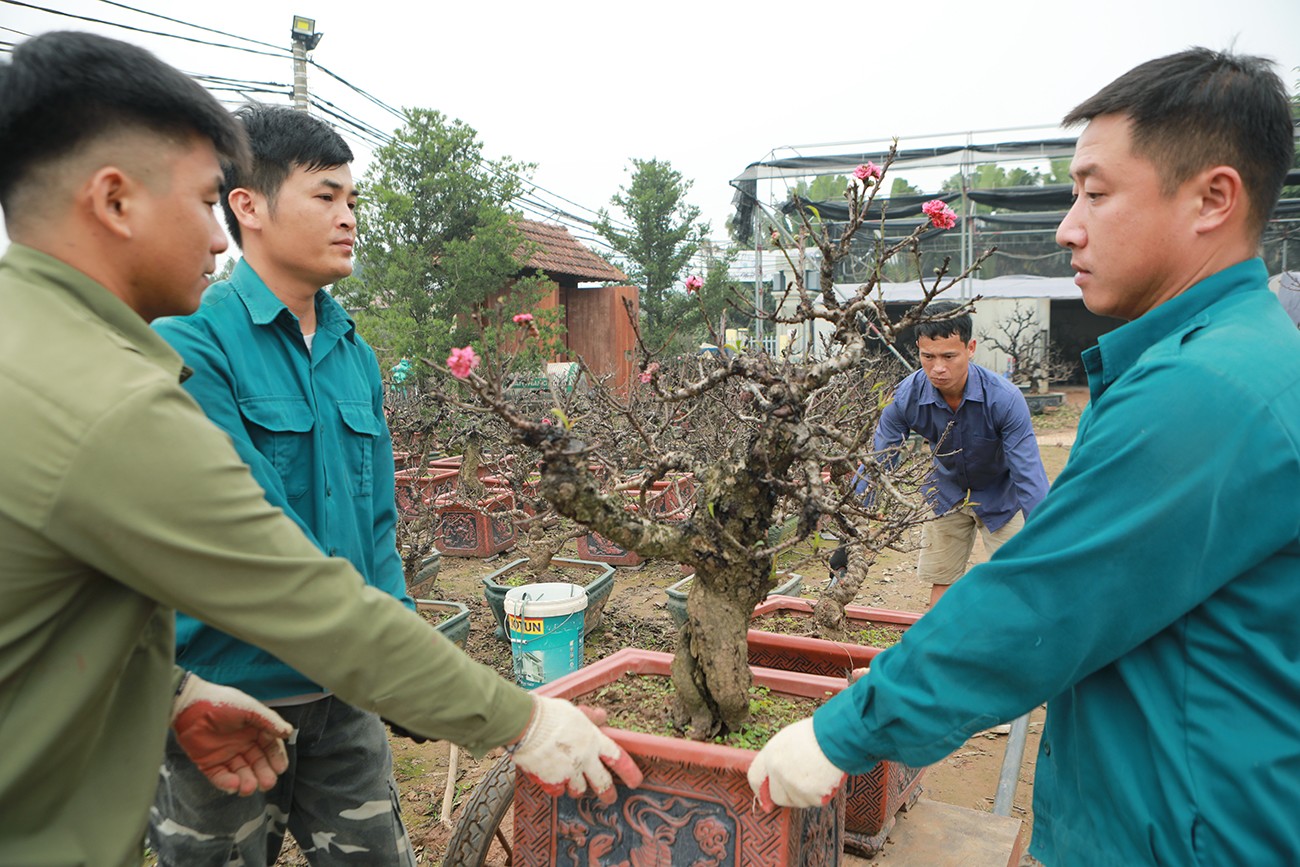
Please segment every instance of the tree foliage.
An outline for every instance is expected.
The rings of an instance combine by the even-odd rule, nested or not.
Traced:
[[[671,337],[674,325],[669,315],[670,302],[668,296],[708,232],[708,225],[699,221],[700,208],[687,203],[685,198],[692,185],[666,161],[655,159],[643,160],[633,158],[632,180],[610,199],[623,216],[622,222],[616,223],[605,209],[601,212],[595,228],[626,263],[625,269],[640,289],[641,328],[648,342],[662,344]]]
[[[876,556],[933,514],[919,490],[931,462],[911,451],[882,455],[870,439],[898,372],[870,355],[861,323],[868,318],[890,340],[925,317],[924,305],[963,278],[941,269],[926,283],[923,301],[893,321],[877,291],[884,266],[893,256],[917,253],[925,225],[879,251],[871,274],[851,297],[821,296],[806,287],[801,267],[794,270],[793,309],[762,315],[770,329],[814,327],[825,334],[819,354],[768,353],[757,349],[658,361],[641,360],[639,374],[625,391],[594,386],[588,395],[553,393],[554,405],[545,415],[517,403],[507,379],[488,363],[464,375],[478,402],[506,421],[538,470],[540,496],[562,514],[625,548],[693,567],[686,622],[679,632],[671,674],[680,704],[678,717],[698,738],[739,729],[749,714],[749,673],[745,636],[754,606],[774,587],[777,559],[827,528],[847,544],[848,566],[845,576],[825,592],[814,612],[820,628],[844,629],[844,605],[856,596]],[[838,262],[850,253],[854,233],[879,221],[867,219],[878,185],[859,182],[849,192],[850,219],[834,237],[804,218],[793,245],[777,244],[794,259],[809,245],[819,250],[819,285],[830,285]],[[649,496],[660,482],[690,485],[689,505],[658,513]],[[874,496],[865,499],[855,491],[857,478],[867,478]],[[694,298],[704,311],[707,283]]]
[[[359,328],[385,361],[406,357],[416,364],[419,379],[429,373],[421,359],[442,357],[455,341],[464,316],[474,304],[505,285],[521,268],[515,255],[522,242],[510,223],[509,203],[525,191],[531,166],[504,158],[496,162],[485,158],[475,130],[432,109],[407,109],[405,124],[395,132],[393,141],[376,152],[373,164],[361,182],[362,195],[358,207],[358,249],[355,275],[335,288],[340,300],[355,312]]]

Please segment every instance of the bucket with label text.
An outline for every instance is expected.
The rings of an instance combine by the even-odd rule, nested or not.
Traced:
[[[532,689],[577,670],[582,665],[584,612],[587,606],[586,590],[581,586],[562,582],[523,585],[508,591],[503,602],[516,682],[523,688]]]

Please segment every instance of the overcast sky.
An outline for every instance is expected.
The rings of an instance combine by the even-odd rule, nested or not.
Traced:
[[[1102,0],[1062,3],[1022,0],[888,4],[853,2],[794,3],[661,0],[654,2],[394,2],[390,0],[226,0],[210,3],[122,0],[127,5],[287,48],[292,15],[313,16],[322,35],[314,61],[390,105],[433,107],[478,129],[487,153],[537,163],[538,199],[588,218],[628,179],[629,157],[665,159],[695,183],[690,196],[721,239],[733,192],[727,183],[750,163],[791,145],[808,154],[820,143],[879,142],[898,135],[904,145],[938,133],[958,142],[966,131],[1042,127],[1034,133],[1055,134],[1054,124],[1068,109],[1135,64],[1195,44],[1261,54],[1276,60],[1292,91],[1300,74],[1300,3],[1295,0]],[[290,60],[195,44],[14,6],[0,0],[0,41],[57,29],[91,29],[143,45],[188,72],[290,85]],[[249,45],[129,11],[105,0],[29,0],[51,9],[218,42]],[[397,126],[397,118],[313,68],[308,81],[312,92],[385,132]],[[363,174],[370,150],[354,138],[357,176]]]

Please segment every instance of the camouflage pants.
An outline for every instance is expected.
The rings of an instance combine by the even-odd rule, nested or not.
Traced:
[[[402,822],[385,727],[377,716],[330,697],[300,705],[275,709],[297,729],[288,746],[289,766],[272,790],[247,797],[224,794],[213,787],[169,736],[159,787],[150,816],[149,843],[158,856],[159,867],[266,867],[276,862],[286,829],[292,833],[307,861],[316,867],[353,865],[392,865],[414,867],[414,856]]]

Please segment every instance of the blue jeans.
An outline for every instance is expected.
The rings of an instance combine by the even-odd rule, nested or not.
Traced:
[[[149,843],[158,856],[159,867],[270,867],[278,857],[286,829],[292,833],[307,861],[316,867],[392,865],[414,867],[414,857],[402,820],[385,725],[375,714],[359,710],[331,696],[307,704],[275,708],[296,730],[287,746],[290,764],[273,789],[246,797],[224,794],[212,786],[170,736],[153,809],[150,814]]]

